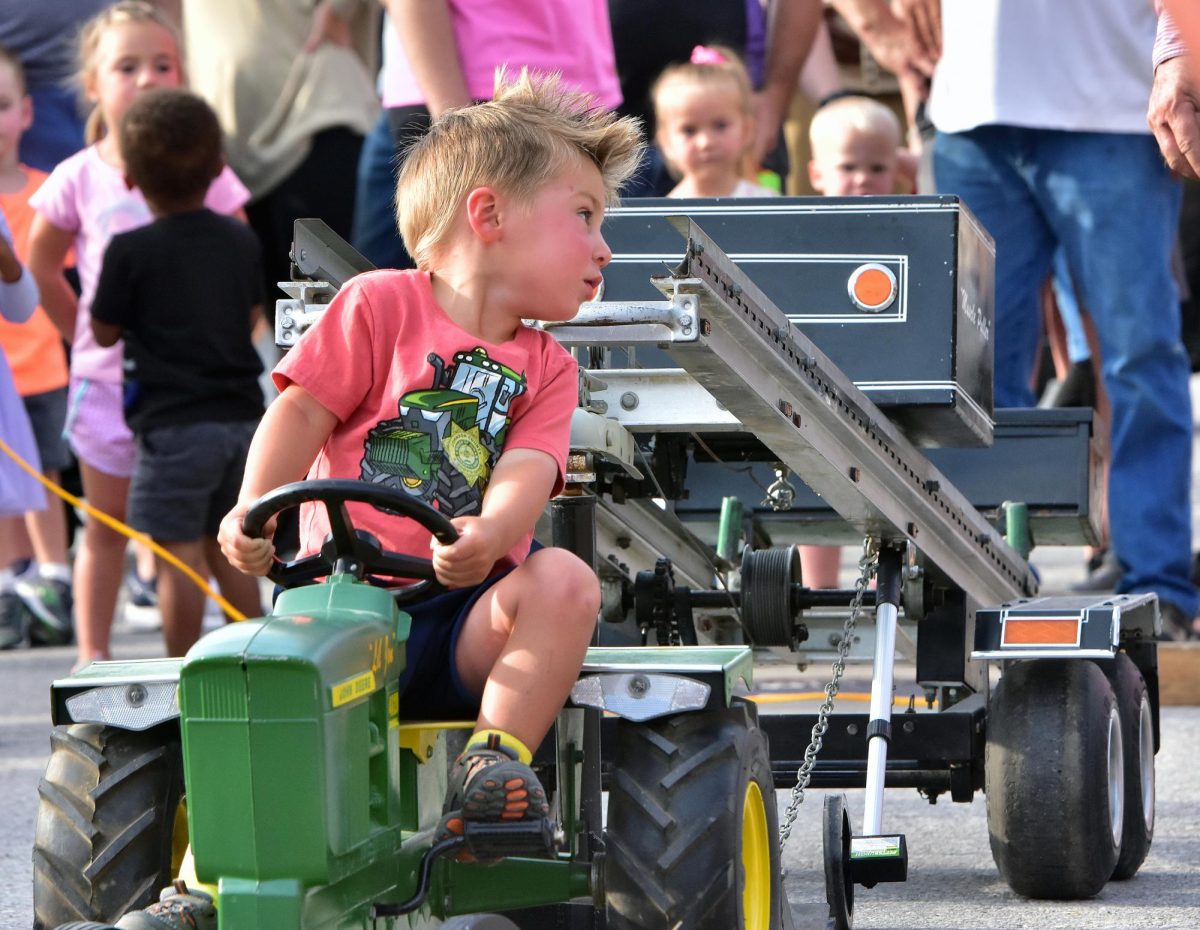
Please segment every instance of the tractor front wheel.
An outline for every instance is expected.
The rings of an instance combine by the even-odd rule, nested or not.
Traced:
[[[34,873],[34,930],[48,930],[70,922],[113,922],[128,911],[149,906],[176,875],[188,840],[178,728],[170,723],[139,733],[87,723],[56,727],[51,734],[51,754],[40,783],[33,855]]]
[[[753,707],[739,700],[729,709],[682,714],[638,724],[618,721],[615,756],[610,777],[605,862],[608,930],[667,930],[681,926],[694,930],[773,930],[780,925],[781,892],[777,812],[766,737],[758,725]]]

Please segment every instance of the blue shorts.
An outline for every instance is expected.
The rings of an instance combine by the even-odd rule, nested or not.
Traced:
[[[67,388],[63,387],[52,391],[23,396],[23,400],[35,436],[43,471],[48,472],[60,472],[69,467],[72,461],[71,453],[62,435],[67,409]]]
[[[476,586],[451,590],[416,604],[402,608],[411,616],[412,622],[407,647],[406,667],[400,678],[400,718],[408,720],[475,720],[479,711],[480,695],[472,693],[461,680],[454,659],[460,631],[472,607],[487,590],[510,572],[511,568],[494,574]]]
[[[220,522],[237,501],[249,446],[257,425],[255,421],[189,423],[154,427],[137,436],[135,463],[127,504],[128,524],[157,541],[188,542],[216,536]]]

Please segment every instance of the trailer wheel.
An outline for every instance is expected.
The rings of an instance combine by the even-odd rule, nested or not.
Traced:
[[[170,724],[140,733],[87,723],[56,727],[51,733],[51,754],[40,782],[33,855],[34,877],[34,929],[45,930],[70,922],[112,922],[128,911],[152,904],[177,873],[187,844],[186,812],[183,800],[183,775],[178,729]]]
[[[1124,770],[1120,713],[1113,690],[1097,664],[1082,660],[1028,660],[1013,663],[1003,674],[989,704],[985,765],[987,816],[992,854],[1002,877],[1021,896],[1040,899],[1083,899],[1097,894],[1112,875],[1118,859],[1123,826]]]
[[[682,714],[638,724],[619,720],[609,792],[605,864],[608,930],[668,930],[678,927],[700,930],[773,930],[780,925],[781,890],[777,812],[766,735],[759,729],[753,708],[741,700],[728,709]]]
[[[1120,854],[1111,878],[1115,880],[1127,880],[1135,875],[1148,854],[1153,838],[1155,811],[1155,752],[1152,711],[1145,681],[1133,661],[1124,653],[1118,653],[1113,663],[1103,666],[1115,694],[1120,715],[1124,753],[1124,816]]]

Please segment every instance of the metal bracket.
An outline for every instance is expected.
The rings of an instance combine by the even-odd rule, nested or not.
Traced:
[[[865,536],[911,540],[952,582],[980,603],[998,603],[1034,593],[1038,585],[1028,565],[974,507],[849,379],[780,311],[689,217],[671,220],[687,243],[685,258],[675,271],[652,281],[670,300],[653,306],[663,317],[651,324],[630,305],[619,305],[611,313],[592,307],[590,316],[599,326],[568,324],[551,330],[570,344],[630,345],[645,337],[654,340],[740,424],[767,445],[782,462]],[[687,314],[695,323],[691,337],[680,339],[665,321],[677,317],[690,296]]]
[[[541,323],[542,328],[552,332],[560,343],[568,347],[604,345],[664,345],[675,342],[693,342],[698,336],[698,302],[695,296],[677,291],[665,294],[669,299],[665,301],[625,302],[592,301],[581,305],[579,313],[570,321]]]
[[[277,284],[290,297],[277,300],[275,318],[275,344],[281,348],[292,348],[305,331],[314,324],[327,307],[336,290],[330,283],[323,281],[286,281]]]

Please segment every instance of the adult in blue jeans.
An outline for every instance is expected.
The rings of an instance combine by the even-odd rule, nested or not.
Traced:
[[[996,240],[995,397],[997,406],[1033,406],[1031,379],[1040,337],[1039,289],[1051,268],[1056,249],[1062,247],[1080,298],[1097,329],[1104,381],[1112,406],[1111,455],[1108,501],[1111,544],[1123,571],[1118,591],[1158,593],[1166,635],[1187,639],[1197,610],[1197,593],[1189,578],[1192,415],[1188,390],[1189,362],[1180,340],[1179,295],[1169,266],[1180,204],[1180,186],[1168,171],[1145,121],[1156,20],[1152,3],[1125,0],[943,0],[942,56],[934,76],[929,112],[935,126],[934,173],[939,192],[959,194]]]

